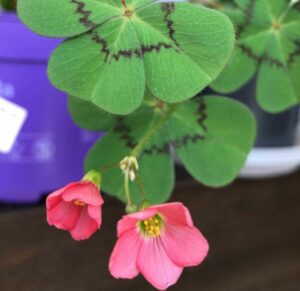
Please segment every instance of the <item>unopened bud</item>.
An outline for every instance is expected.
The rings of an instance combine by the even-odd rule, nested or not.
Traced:
[[[130,157],[125,157],[120,163],[120,167],[124,175],[129,175],[131,181],[134,181],[136,177],[136,171],[139,169],[137,160],[135,156],[128,156]]]

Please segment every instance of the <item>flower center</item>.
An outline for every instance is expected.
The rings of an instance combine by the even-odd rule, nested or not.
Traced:
[[[121,0],[121,3],[124,8],[124,11],[123,16],[130,18],[132,17],[134,10],[127,6],[126,0]]]
[[[124,11],[124,14],[122,14],[126,17],[131,18],[134,12],[132,12],[134,11],[126,7]]]
[[[73,204],[77,206],[84,207],[85,205],[85,203],[81,201],[76,199],[76,200],[73,201]]]
[[[141,225],[140,226],[143,233],[148,236],[154,238],[160,236],[162,227],[162,219],[157,215],[155,215],[155,216],[145,220],[141,221]]]
[[[272,28],[277,31],[281,30],[281,23],[277,21],[274,21],[272,25]]]

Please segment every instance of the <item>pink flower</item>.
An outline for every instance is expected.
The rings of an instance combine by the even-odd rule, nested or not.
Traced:
[[[207,255],[209,247],[207,241],[200,232],[193,224],[189,211],[180,203],[169,203],[167,204],[155,205],[138,212],[124,216],[118,223],[118,240],[110,257],[109,268],[112,275],[116,278],[124,278],[131,279],[135,277],[140,273],[156,288],[160,290],[164,290],[176,283],[182,272],[184,267],[187,267],[199,265]]]
[[[81,240],[88,239],[96,230],[100,228],[102,220],[101,213],[101,206],[103,202],[99,189],[96,184],[90,181],[83,180],[83,181],[71,183],[49,195],[46,200],[47,216],[47,221],[49,225],[53,225],[58,228],[69,231],[72,237],[76,240]]]

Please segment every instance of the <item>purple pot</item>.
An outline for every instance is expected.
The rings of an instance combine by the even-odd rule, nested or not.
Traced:
[[[14,146],[13,150],[8,154],[0,154],[0,200],[12,202],[32,202],[37,200],[44,194],[64,185],[69,182],[80,179],[83,173],[83,160],[86,152],[96,138],[96,134],[80,130],[72,122],[67,112],[67,100],[65,94],[55,89],[48,81],[46,72],[49,55],[59,41],[40,37],[34,34],[23,25],[14,13],[2,13],[0,17],[0,96],[6,98],[15,103],[24,107],[28,110],[28,117]]]

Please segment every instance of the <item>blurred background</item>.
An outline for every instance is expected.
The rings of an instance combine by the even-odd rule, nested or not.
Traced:
[[[45,219],[44,201],[47,194],[69,182],[80,179],[83,173],[82,165],[85,153],[100,134],[81,130],[72,123],[67,111],[67,96],[53,88],[46,77],[47,61],[51,52],[60,41],[42,38],[29,31],[18,19],[14,11],[15,1],[3,0],[0,12],[0,124],[0,183],[0,291],[54,291],[71,290],[75,291],[118,290],[154,290],[144,279],[117,281],[110,276],[107,268],[109,256],[116,239],[115,224],[123,213],[123,204],[112,198],[105,198],[103,229],[86,242],[74,242],[66,232],[56,231],[48,226]],[[241,291],[300,291],[300,179],[299,106],[294,107],[277,115],[267,113],[260,109],[255,100],[255,78],[231,96],[249,106],[256,115],[258,126],[258,133],[256,145],[238,179],[228,187],[220,189],[207,188],[198,184],[178,166],[176,170],[178,182],[172,200],[180,200],[189,207],[196,223],[211,244],[211,253],[200,267],[185,270],[178,284],[170,290]],[[4,129],[8,127],[7,120],[12,124],[12,131],[16,131],[16,136],[8,136]],[[5,139],[12,142],[3,151]]]

